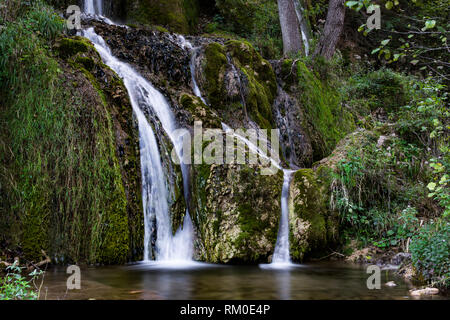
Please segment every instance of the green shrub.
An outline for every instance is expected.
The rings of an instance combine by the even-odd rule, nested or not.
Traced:
[[[22,268],[18,266],[17,261],[15,261],[13,265],[7,267],[7,272],[6,276],[2,279],[0,279],[0,300],[37,300],[39,296],[38,288],[36,287],[35,282],[43,273],[42,271],[33,271],[28,275],[28,279],[22,275]]]
[[[361,100],[368,102],[368,110],[355,110],[364,115],[377,109],[382,108],[388,112],[392,112],[397,111],[400,107],[405,105],[410,101],[409,88],[409,79],[406,77],[389,69],[384,69],[355,75],[349,79],[347,85],[343,88],[344,96],[349,104],[361,104]]]
[[[405,248],[405,240],[412,235],[417,226],[416,207],[420,207],[427,199],[427,192],[425,185],[427,174],[425,169],[421,167],[421,162],[425,159],[420,149],[396,137],[390,137],[383,147],[377,147],[376,140],[368,141],[347,151],[346,157],[338,164],[336,182],[334,190],[335,203],[340,212],[344,236],[358,239],[364,244],[374,244],[380,247],[387,247],[402,244]]]
[[[413,265],[424,278],[426,280],[440,286],[450,287],[450,221],[443,219],[438,221],[429,223],[428,225],[421,229],[420,233],[414,237],[412,239],[410,247]]]
[[[214,18],[214,22],[207,27],[207,32],[215,32],[221,30],[232,33],[245,38],[266,58],[277,58],[281,57],[283,46],[281,36],[281,28],[279,22],[277,2],[270,0],[253,0],[249,1],[237,0],[216,0],[216,6],[219,12]]]

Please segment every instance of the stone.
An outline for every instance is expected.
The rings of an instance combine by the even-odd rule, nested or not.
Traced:
[[[398,285],[393,281],[390,281],[385,284],[385,285],[389,287],[394,287]]]
[[[424,289],[412,290],[410,290],[410,295],[414,296],[429,295],[434,295],[439,294],[439,289],[435,288],[432,288],[428,287]]]

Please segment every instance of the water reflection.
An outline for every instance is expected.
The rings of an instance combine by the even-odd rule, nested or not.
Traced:
[[[392,271],[382,272],[382,284],[394,280],[398,286],[392,287],[382,286],[381,290],[369,290],[366,285],[367,275],[363,267],[338,264],[318,264],[298,265],[285,269],[275,269],[262,266],[226,266],[197,263],[176,268],[172,265],[140,263],[127,266],[103,267],[82,269],[81,290],[74,290],[66,292],[66,285],[67,275],[64,268],[54,268],[46,274],[42,292],[48,291],[47,299],[205,299],[281,299],[285,300],[294,299],[409,299],[408,291],[412,286],[394,275]],[[442,296],[434,296],[430,299],[442,299]]]

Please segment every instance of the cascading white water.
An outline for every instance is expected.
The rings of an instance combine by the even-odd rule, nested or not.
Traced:
[[[198,86],[195,75],[196,70],[195,67],[195,62],[197,54],[197,48],[194,48],[192,44],[188,41],[181,35],[177,35],[176,41],[180,47],[187,50],[191,53],[190,68],[193,91],[196,96],[199,97],[204,104],[207,105],[206,101],[205,100],[201,94],[201,92]]]
[[[305,49],[305,55],[308,56],[309,54],[309,42],[307,30],[308,26],[307,23],[304,18],[304,10],[300,1],[301,0],[295,0],[294,3],[295,11],[299,22],[302,39]]]
[[[281,216],[277,240],[272,260],[272,264],[290,264],[291,262],[290,258],[289,243],[289,191],[292,174],[295,171],[283,169],[284,176],[282,189],[281,204]]]
[[[249,147],[249,150],[268,160],[276,167],[283,170],[283,182],[281,198],[281,216],[277,240],[272,260],[271,266],[277,268],[288,267],[292,265],[290,258],[289,233],[289,192],[292,175],[295,171],[293,170],[283,169],[276,160],[266,155],[261,149],[246,138],[234,132],[231,134],[236,137]],[[221,123],[224,131],[230,130],[230,127],[223,123]]]
[[[101,0],[84,0],[84,12],[88,14],[95,15],[103,15],[103,1]]]
[[[130,66],[114,57],[102,37],[96,34],[92,27],[84,31],[84,36],[94,44],[104,63],[117,73],[123,80],[129,94],[132,106],[138,120],[141,152],[141,167],[143,186],[143,201],[145,225],[144,254],[144,260],[149,260],[151,251],[151,236],[155,228],[153,222],[156,217],[156,260],[163,261],[186,261],[192,259],[193,250],[192,239],[193,229],[189,214],[186,212],[182,229],[181,226],[173,237],[169,210],[167,188],[157,142],[154,133],[143,112],[143,108],[151,108],[155,113],[173,144],[178,155],[182,156],[182,137],[174,136],[176,127],[174,117],[169,105],[163,95],[150,84],[147,80],[142,77]],[[186,181],[188,173],[186,165],[181,161],[181,167],[184,181]]]
[[[233,131],[232,135],[239,139],[248,146],[249,150],[256,153],[261,157],[269,161],[277,168],[283,170],[283,182],[281,200],[281,216],[279,229],[275,248],[272,260],[272,265],[276,267],[288,266],[291,265],[289,246],[289,189],[292,175],[295,171],[281,168],[280,162],[270,157],[256,145],[246,138]],[[202,100],[206,105],[206,103],[201,94],[201,92],[197,84],[195,77],[195,50],[192,45],[181,36],[178,37],[178,42],[182,48],[188,48],[191,52],[193,50],[190,65],[190,69],[192,77],[193,88],[194,94]],[[228,131],[232,129],[223,122],[222,127],[224,131]]]

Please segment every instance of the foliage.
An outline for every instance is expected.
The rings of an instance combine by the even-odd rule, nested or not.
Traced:
[[[270,0],[254,0],[250,1],[234,0],[216,0],[216,6],[218,9],[219,13],[215,15],[212,23],[207,26],[207,32],[216,32],[220,30],[233,33],[248,40],[265,58],[277,58],[281,56],[283,47],[281,36],[281,28],[279,22],[277,2]]]
[[[50,48],[54,46],[54,37],[62,35],[64,21],[38,0],[13,21],[7,23],[0,33],[0,212],[0,241],[6,241],[13,250],[20,248],[28,260],[35,261],[41,258],[41,248],[56,255],[59,261],[122,262],[126,259],[128,244],[126,205],[126,198],[117,156],[111,116],[106,109],[103,93],[95,91],[95,87],[79,72],[75,75],[68,66],[56,58]],[[76,89],[84,78],[84,88],[92,93],[82,96],[83,91]]]
[[[436,221],[432,221],[427,225],[421,229],[419,233],[412,239],[410,248],[412,257],[413,265],[424,278],[426,280],[431,282],[435,285],[446,287],[450,287],[450,223],[448,219],[440,219]]]
[[[446,87],[430,78],[420,81],[411,77],[403,77],[389,70],[381,69],[373,74],[353,76],[342,89],[348,94],[347,98],[359,102],[369,99],[369,111],[375,107],[390,110],[387,119],[374,121],[373,129],[384,137],[374,140],[368,139],[348,149],[345,157],[338,165],[333,190],[334,202],[340,213],[343,230],[343,237],[347,239],[356,238],[364,245],[374,245],[384,249],[393,246],[401,246],[404,251],[410,249],[414,266],[425,279],[436,285],[449,286],[449,227],[448,218],[450,209],[449,176],[449,150],[448,146],[449,116]],[[402,101],[384,101],[396,92],[400,92],[397,96],[403,97]],[[428,220],[424,228],[421,223]],[[393,109],[393,103],[397,103]]]
[[[438,0],[412,0],[405,4],[404,2],[387,0],[376,1],[372,0],[359,0],[355,1],[347,1],[346,6],[358,11],[364,8],[371,9],[375,7],[382,9],[382,30],[377,32],[368,28],[366,24],[361,25],[358,30],[366,36],[375,33],[374,38],[384,35],[384,39],[379,39],[379,45],[372,50],[372,54],[377,54],[379,58],[388,63],[400,62],[412,69],[432,74],[435,79],[444,80],[448,82],[450,78],[448,61],[450,49],[448,39],[450,32],[450,24],[448,19],[450,12],[450,2]]]
[[[22,275],[22,268],[18,265],[18,261],[16,260],[13,265],[6,267],[7,275],[2,279],[0,279],[0,300],[37,300],[39,297],[38,289],[35,284],[35,282],[44,272],[35,270],[28,275],[28,279]]]
[[[410,100],[410,78],[386,68],[367,72],[365,71],[354,74],[347,80],[344,86],[340,86],[344,98],[356,115],[363,116],[381,108],[388,112],[398,111],[403,106],[407,104]]]
[[[340,212],[344,237],[351,238],[355,237],[365,244],[374,244],[381,247],[401,244],[405,245],[404,241],[415,230],[417,223],[415,206],[421,207],[426,200],[426,194],[425,183],[420,181],[426,179],[427,173],[420,164],[424,162],[420,148],[395,136],[390,136],[383,146],[378,146],[376,140],[365,141],[349,150],[345,158],[338,165],[334,193],[335,205]]]
[[[450,171],[450,153],[448,144],[449,140],[449,120],[450,114],[447,103],[448,95],[443,86],[428,79],[425,81],[418,82],[414,84],[415,92],[414,97],[410,104],[401,109],[398,115],[398,130],[404,138],[426,149],[430,156],[429,163],[432,174],[431,181],[426,185],[430,192],[428,196],[435,199],[444,210],[443,216],[447,218],[450,214],[450,192],[448,187]]]

